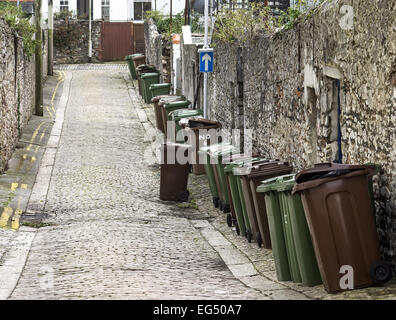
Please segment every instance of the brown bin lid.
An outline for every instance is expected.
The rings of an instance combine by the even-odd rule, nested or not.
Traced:
[[[189,119],[188,122],[188,127],[192,130],[206,129],[213,128],[220,128],[222,127],[220,122],[202,118],[200,119]]]
[[[345,174],[353,171],[364,170],[372,167],[371,166],[363,165],[342,164],[338,163],[319,163],[315,164],[313,168],[308,169],[300,171],[296,176],[296,182],[299,183],[307,182],[308,181],[326,177],[326,173],[330,177],[333,173],[339,175],[345,173]]]
[[[318,171],[318,173],[323,173],[323,177],[317,176],[320,178],[314,178],[310,180],[307,180],[303,182],[298,182],[294,187],[292,192],[293,194],[299,192],[309,189],[315,188],[325,183],[333,181],[340,179],[346,179],[362,175],[370,176],[374,173],[374,169],[372,167],[368,166],[350,165],[349,169],[345,167],[338,167],[338,163],[337,166],[333,167],[333,170],[327,170]],[[297,180],[297,176],[296,174],[296,182]],[[300,181],[302,180],[300,175]]]
[[[247,176],[249,179],[262,177],[273,173],[282,172],[290,172],[292,171],[292,167],[290,166],[288,162],[278,161],[271,161],[271,162],[257,166],[253,166],[251,172]]]

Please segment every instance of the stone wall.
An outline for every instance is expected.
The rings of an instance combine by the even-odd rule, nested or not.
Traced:
[[[34,57],[29,58],[24,55],[22,39],[16,36],[0,16],[0,172],[4,171],[15,147],[19,136],[30,118],[34,110],[35,84],[35,76]]]
[[[210,116],[223,122],[224,127],[252,129],[254,148],[266,156],[290,161],[297,171],[311,166],[315,163],[338,160],[352,164],[373,162],[381,165],[383,169],[380,179],[376,179],[374,184],[378,230],[382,251],[386,259],[396,265],[396,107],[396,3],[392,1],[334,0],[325,2],[315,12],[290,30],[279,32],[273,36],[263,36],[243,46],[215,43],[215,72],[210,78]]]
[[[145,49],[146,63],[155,66],[157,70],[161,70],[161,82],[163,78],[162,73],[163,68],[162,57],[162,50],[163,52],[162,43],[162,37],[152,19],[148,19],[150,20],[144,22],[144,29]]]
[[[89,20],[62,20],[64,19],[54,21],[54,63],[58,64],[77,63],[88,63],[89,27]],[[92,62],[99,62],[101,59],[102,50],[101,46],[102,38],[102,21],[92,21]]]

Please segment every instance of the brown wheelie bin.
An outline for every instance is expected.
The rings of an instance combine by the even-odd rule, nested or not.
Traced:
[[[383,284],[389,281],[392,277],[390,266],[381,259],[369,188],[371,177],[374,172],[373,168],[367,166],[332,164],[318,164],[313,168],[300,172],[296,177],[296,185],[293,190],[294,193],[301,193],[301,197],[312,239],[319,267],[325,288],[329,293],[333,293],[349,289],[364,288],[376,284]],[[347,274],[352,277],[353,283],[351,288],[344,281]]]
[[[181,101],[185,100],[185,96],[171,95],[161,95],[159,96],[153,97],[150,101],[154,103],[154,108],[156,120],[156,125],[159,130],[164,133],[165,133],[164,125],[163,124],[162,107],[166,102],[175,101]]]
[[[152,65],[142,64],[137,67],[136,66],[136,71],[138,83],[138,87],[139,93],[142,97],[143,95],[143,88],[142,84],[141,75],[145,73],[151,73],[158,72],[155,67],[155,66]]]
[[[161,161],[160,184],[160,199],[170,201],[187,201],[189,196],[189,192],[187,189],[189,169],[189,160],[190,156],[189,154],[191,146],[184,144],[168,143],[161,146]]]
[[[137,69],[137,67],[141,65],[146,64],[146,59],[145,55],[139,55],[141,56],[136,56],[132,57],[133,62],[135,69],[136,71]]]
[[[192,172],[197,175],[203,174],[205,173],[204,162],[206,158],[201,159],[199,152],[200,148],[206,145],[210,145],[212,140],[215,143],[217,135],[215,130],[221,128],[220,122],[210,120],[202,118],[200,119],[189,119],[184,129],[187,144],[192,145],[194,150],[192,154]]]
[[[264,196],[256,191],[261,182],[262,181],[270,178],[287,174],[292,171],[292,166],[290,166],[288,162],[278,161],[276,160],[253,166],[249,173],[240,177],[244,194],[246,207],[249,218],[249,222],[251,223],[252,232],[256,231],[253,235],[259,247],[262,246],[267,249],[271,249],[271,243],[267,216],[266,211]]]

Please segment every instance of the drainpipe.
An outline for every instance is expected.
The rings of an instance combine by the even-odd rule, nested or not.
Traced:
[[[35,19],[36,31],[35,38],[38,42],[35,49],[35,114],[38,116],[43,116],[43,98],[42,75],[42,45],[41,40],[42,40],[41,17],[41,0],[36,0],[34,3],[35,15]]]
[[[53,74],[53,0],[48,0],[48,75],[52,76]]]
[[[92,16],[91,18],[92,10],[92,0],[89,0],[89,35],[88,52],[88,61],[91,62],[92,58]]]

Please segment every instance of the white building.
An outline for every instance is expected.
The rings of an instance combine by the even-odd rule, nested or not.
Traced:
[[[94,20],[101,19],[112,21],[128,21],[133,20],[141,21],[143,18],[143,11],[156,10],[160,11],[164,14],[170,14],[170,0],[92,0],[92,16]],[[67,10],[76,12],[80,16],[84,16],[88,17],[88,8],[89,0],[54,0],[54,12],[58,12],[62,10]],[[179,13],[184,10],[185,0],[172,0],[172,13],[175,14]]]

